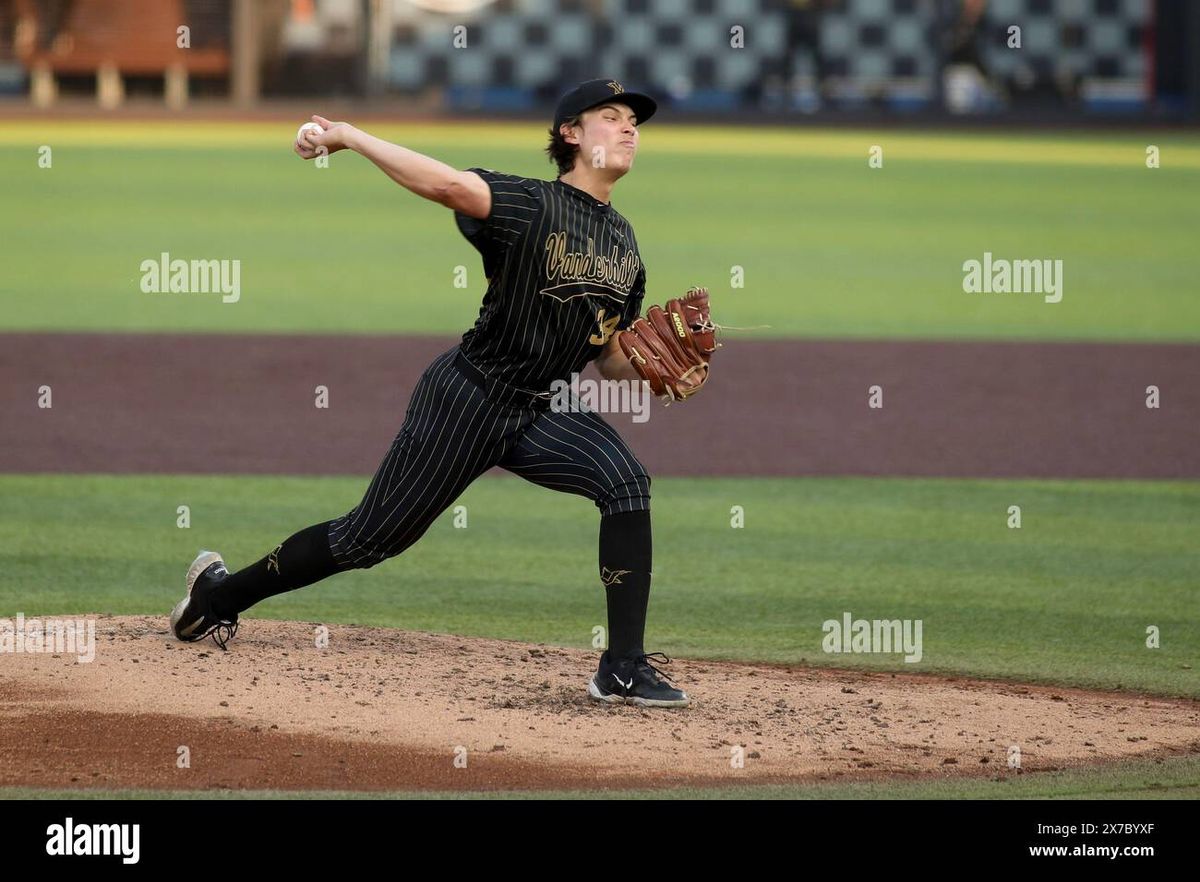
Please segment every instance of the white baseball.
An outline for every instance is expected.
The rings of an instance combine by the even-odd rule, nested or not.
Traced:
[[[307,129],[313,129],[320,133],[324,131],[323,127],[319,124],[315,122],[309,122],[302,125],[298,130],[296,138],[297,142],[303,143],[307,143],[304,139],[304,134]]]

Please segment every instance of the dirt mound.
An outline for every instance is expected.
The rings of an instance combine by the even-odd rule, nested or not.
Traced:
[[[226,653],[210,642],[183,645],[168,637],[164,617],[97,617],[95,661],[82,665],[69,655],[0,655],[0,785],[180,788],[409,789],[579,788],[768,782],[888,776],[1007,775],[1010,746],[1019,746],[1022,772],[1154,754],[1200,751],[1200,702],[902,674],[876,674],[680,660],[669,671],[696,701],[689,709],[655,711],[590,703],[584,687],[595,663],[595,653],[495,640],[333,625],[325,648],[317,647],[318,624],[247,619]],[[730,763],[738,747],[744,755],[744,768]]]

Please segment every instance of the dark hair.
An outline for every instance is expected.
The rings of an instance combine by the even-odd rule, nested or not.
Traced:
[[[579,145],[568,143],[558,129],[549,129],[550,141],[545,150],[550,161],[557,165],[559,176],[570,172],[574,168],[575,158],[579,152]],[[581,116],[577,115],[564,121],[567,125],[576,126],[581,124]]]

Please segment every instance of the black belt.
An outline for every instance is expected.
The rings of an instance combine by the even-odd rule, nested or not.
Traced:
[[[489,400],[501,405],[514,406],[537,410],[548,410],[555,393],[526,390],[504,383],[487,374],[476,366],[459,349],[454,361],[456,368],[486,395]]]

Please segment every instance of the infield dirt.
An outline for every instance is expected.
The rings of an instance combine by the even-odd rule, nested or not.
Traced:
[[[690,708],[668,710],[602,705],[588,699],[585,686],[597,659],[592,653],[558,647],[385,629],[329,626],[327,647],[317,648],[316,624],[247,619],[226,653],[209,641],[182,645],[168,635],[164,617],[97,617],[96,660],[82,665],[67,655],[9,654],[0,667],[0,785],[156,789],[409,790],[574,789],[854,780],[885,777],[1006,776],[1127,758],[1200,752],[1200,702],[932,676],[677,660],[668,671],[695,699]],[[1020,752],[1020,770],[1008,765],[1014,745]],[[188,767],[180,767],[181,748],[187,748]],[[745,765],[734,766],[739,747]]]
[[[653,475],[830,475],[1070,478],[1200,478],[1200,346],[1174,345],[946,342],[729,340],[719,354],[704,394],[668,408],[651,399],[648,421],[637,423],[629,413],[605,414]],[[372,474],[402,424],[408,397],[428,362],[455,343],[455,338],[246,335],[0,334],[0,407],[13,417],[0,423],[0,472]],[[37,408],[39,387],[52,387],[53,408]],[[1147,386],[1159,388],[1161,407],[1147,408]],[[328,408],[315,407],[317,386],[328,389]],[[882,408],[869,407],[872,386],[880,387]]]

